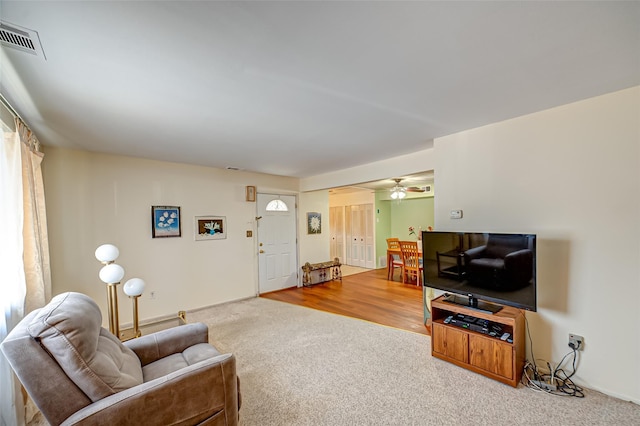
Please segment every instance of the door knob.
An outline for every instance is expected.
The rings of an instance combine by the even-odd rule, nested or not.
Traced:
[[[264,253],[264,250],[261,249],[259,252],[260,254]]]

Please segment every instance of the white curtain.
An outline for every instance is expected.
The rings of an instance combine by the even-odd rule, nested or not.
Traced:
[[[0,144],[0,266],[0,304],[3,313],[0,317],[0,342],[27,313],[36,308],[44,306],[51,298],[51,283],[43,181],[41,170],[42,155],[38,150],[38,141],[21,120],[16,119],[15,132],[3,132]],[[0,355],[0,425],[25,425],[24,395],[20,385],[4,357]]]

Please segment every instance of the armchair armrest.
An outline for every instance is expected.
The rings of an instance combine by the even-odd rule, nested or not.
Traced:
[[[124,344],[135,352],[143,366],[172,354],[182,352],[189,347],[199,343],[208,343],[208,327],[202,323],[194,323],[175,327],[157,332],[124,342]]]
[[[527,285],[530,281],[533,275],[533,252],[529,249],[523,249],[508,254],[504,260],[505,266],[505,270],[508,271],[511,277],[513,288],[521,287]]]
[[[486,244],[481,246],[475,247],[468,250],[464,251],[464,254],[465,262],[469,262],[471,260],[481,257],[484,252],[486,248]]]
[[[532,263],[533,255],[532,251],[528,249],[522,249],[510,253],[505,256],[504,260],[506,270],[514,267],[519,268],[527,267],[531,267]]]
[[[153,380],[117,393],[91,404],[75,413],[64,421],[63,425],[145,424],[158,424],[193,425],[203,423],[207,420],[218,420],[213,424],[238,425],[238,391],[235,356],[231,354],[223,354],[197,363]]]

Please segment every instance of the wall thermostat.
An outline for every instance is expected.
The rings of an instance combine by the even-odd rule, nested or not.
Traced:
[[[451,210],[450,213],[450,218],[453,219],[461,219],[463,216],[463,211],[461,210]]]

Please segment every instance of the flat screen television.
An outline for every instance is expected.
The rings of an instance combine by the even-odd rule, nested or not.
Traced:
[[[426,231],[422,235],[422,251],[424,274],[424,286],[448,292],[447,301],[464,305],[481,311],[496,312],[504,305],[532,311],[537,310],[536,287],[536,234],[483,233]]]

